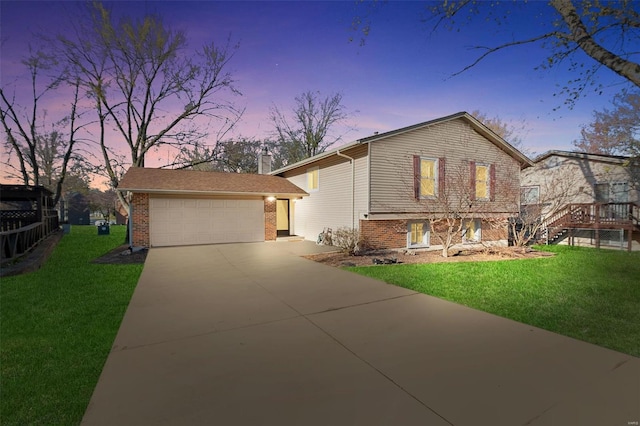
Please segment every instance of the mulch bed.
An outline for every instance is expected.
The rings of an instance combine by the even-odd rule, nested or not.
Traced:
[[[310,260],[336,267],[383,265],[388,264],[418,264],[427,263],[492,261],[544,257],[553,256],[553,253],[543,252],[515,247],[493,247],[489,248],[464,250],[452,250],[448,258],[442,257],[441,250],[432,251],[418,250],[413,251],[401,250],[388,250],[369,252],[363,255],[352,256],[339,252],[326,253],[304,256]]]

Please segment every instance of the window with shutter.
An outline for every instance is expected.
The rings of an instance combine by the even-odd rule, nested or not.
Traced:
[[[442,173],[438,159],[414,156],[414,191],[416,199],[429,198],[437,197],[438,192],[439,178]]]
[[[470,200],[488,200],[495,201],[495,168],[493,164],[490,165],[477,163],[474,161],[469,161],[470,169]]]
[[[484,165],[476,164],[476,170],[475,193],[476,199],[485,200],[489,198],[489,168],[488,166]]]

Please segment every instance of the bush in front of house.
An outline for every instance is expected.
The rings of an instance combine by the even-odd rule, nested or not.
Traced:
[[[366,240],[357,228],[341,227],[336,230],[333,234],[333,245],[339,248],[343,252],[350,255],[359,255],[365,252],[368,247]]]

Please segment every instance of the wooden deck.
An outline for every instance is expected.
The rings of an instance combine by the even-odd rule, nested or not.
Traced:
[[[547,232],[546,237],[547,244],[554,244],[571,235],[573,230],[580,229],[593,229],[595,233],[596,247],[600,247],[600,230],[624,230],[628,232],[628,250],[631,250],[634,231],[640,232],[640,205],[636,203],[602,203],[580,204],[569,204],[548,219],[546,225]]]

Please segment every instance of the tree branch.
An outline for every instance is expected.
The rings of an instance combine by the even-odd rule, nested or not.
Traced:
[[[551,0],[550,3],[562,17],[571,32],[571,41],[575,42],[587,55],[636,85],[640,88],[640,64],[625,59],[620,56],[613,53],[596,42],[586,28],[573,4],[568,0]]]
[[[510,47],[533,43],[546,39],[554,37],[559,38],[566,38],[569,36],[560,32],[554,31],[533,38],[506,43],[495,47],[475,46],[472,49],[483,49],[486,51],[473,62],[465,67],[461,70],[454,73],[452,77],[463,73],[476,65],[488,56],[496,52]]]

